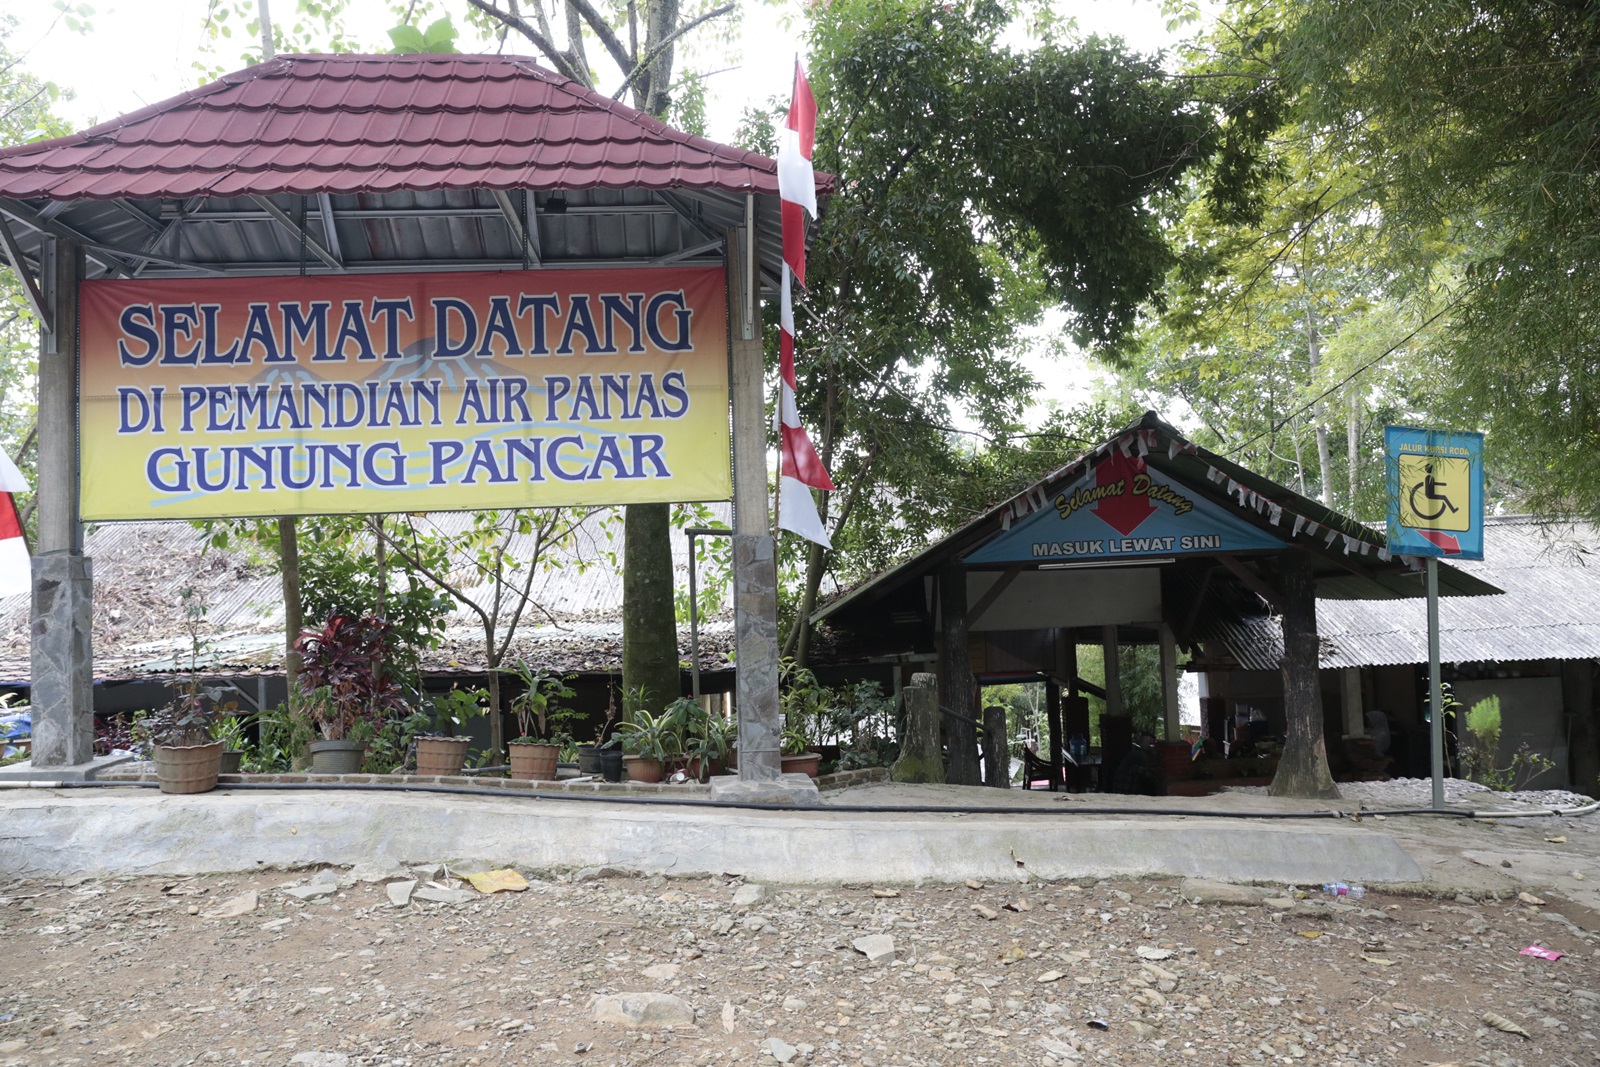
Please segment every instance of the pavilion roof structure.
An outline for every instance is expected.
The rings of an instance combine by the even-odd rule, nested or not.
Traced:
[[[0,217],[7,256],[24,273],[38,265],[43,236],[72,239],[85,247],[91,278],[169,278],[362,272],[606,267],[720,263],[728,228],[752,220],[761,236],[760,272],[770,283],[779,277],[778,173],[774,160],[680,131],[520,57],[485,55],[288,55],[269,60],[167,100],[66,137],[0,149]],[[833,192],[833,177],[817,175],[818,194]]]
[[[1240,519],[1285,545],[1306,551],[1312,567],[1318,600],[1384,601],[1425,597],[1423,559],[1388,553],[1385,534],[1296,493],[1190,441],[1153,412],[1147,412],[1111,438],[895,566],[825,602],[811,615],[813,621],[868,629],[885,619],[911,621],[924,616],[924,588],[931,578],[1036,511],[1049,509],[1056,495],[1114,453],[1140,456],[1151,469],[1183,485],[1188,491],[1223,506]],[[1228,561],[1225,580],[1213,581],[1205,572],[1217,570],[1210,557],[1199,555],[1166,561],[1165,585],[1171,598],[1195,605],[1193,637],[1220,620],[1231,622],[1268,614],[1268,606],[1255,592],[1266,587],[1256,559],[1244,557]],[[1440,594],[1449,597],[1492,595],[1502,591],[1489,581],[1443,562],[1438,568]]]

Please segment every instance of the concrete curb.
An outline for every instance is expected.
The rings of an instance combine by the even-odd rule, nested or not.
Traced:
[[[673,875],[729,872],[776,882],[827,884],[870,882],[958,882],[969,878],[1016,881],[1022,873],[1047,880],[1125,876],[1178,876],[1236,882],[1312,884],[1339,879],[1372,884],[1425,882],[1428,876],[1393,838],[1380,830],[1341,824],[1073,816],[1022,817],[984,814],[861,814],[815,809],[767,812],[689,809],[529,798],[377,793],[330,789],[288,793],[220,792],[190,796],[114,790],[54,794],[35,790],[1,795],[0,873],[10,876],[89,874],[186,874],[307,865],[480,859],[540,872],[602,866]]]

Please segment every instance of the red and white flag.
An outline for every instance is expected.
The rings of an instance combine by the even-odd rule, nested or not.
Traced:
[[[826,547],[832,546],[811,494],[811,489],[833,490],[834,485],[799,418],[795,399],[794,326],[792,299],[792,278],[805,285],[805,212],[815,219],[817,212],[812,154],[815,134],[816,103],[803,71],[796,63],[792,102],[778,148],[777,162],[782,220],[783,258],[780,312],[780,391],[776,420],[781,439],[777,527],[794,532]]]
[[[28,482],[4,451],[0,449],[0,597],[30,592],[32,587],[30,559],[20,520],[13,497],[14,493],[29,490]]]

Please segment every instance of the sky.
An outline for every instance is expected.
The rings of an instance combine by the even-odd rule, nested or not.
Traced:
[[[200,77],[194,66],[211,0],[90,0],[89,33],[73,33],[48,0],[5,0],[22,22],[11,43],[14,50],[25,54],[24,66],[37,76],[71,91],[75,98],[61,103],[56,110],[78,128],[138,109],[195,87]],[[787,91],[788,57],[802,52],[797,31],[799,3],[793,0],[786,4],[747,4],[739,61],[714,79],[709,135],[714,139],[730,139],[744,104],[762,101]],[[1155,0],[1060,0],[1059,10],[1077,20],[1084,31],[1123,36],[1137,50],[1154,50],[1169,42],[1164,19]],[[395,23],[386,0],[351,0],[349,24],[357,37],[376,51],[389,48],[386,29]],[[238,55],[253,44],[241,26],[210,63],[236,69]],[[293,13],[294,0],[272,0],[284,19]],[[449,5],[465,11],[465,0]]]

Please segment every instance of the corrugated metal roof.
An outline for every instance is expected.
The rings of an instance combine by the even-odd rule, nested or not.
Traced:
[[[209,548],[204,533],[187,522],[128,522],[95,525],[86,535],[85,552],[94,563],[93,667],[96,678],[124,678],[188,667],[192,649],[181,606],[182,590],[192,587],[205,607],[203,663],[243,670],[281,670],[283,611],[280,578],[254,548]],[[552,668],[592,671],[620,670],[623,542],[619,511],[596,510],[577,528],[572,544],[549,557],[556,565],[537,572],[512,653]],[[476,614],[458,604],[447,617],[444,645],[423,657],[428,669],[474,671],[483,669],[482,630]],[[0,682],[30,678],[30,596],[21,594],[0,601]],[[724,596],[722,609],[702,621],[700,657],[703,670],[725,668],[733,646],[730,602]],[[472,513],[438,513],[417,517],[418,523],[451,535],[472,526]],[[671,540],[675,589],[688,589],[688,538],[675,532]],[[475,570],[464,556],[455,560],[452,574],[468,595],[478,600],[492,587],[470,579]],[[702,596],[715,567],[707,539],[699,547]],[[524,560],[532,551],[532,536],[513,535],[507,551]],[[710,504],[712,523],[728,525],[732,505]],[[679,627],[681,656],[689,658],[690,629]]]
[[[378,193],[398,190],[477,189],[703,188],[777,195],[775,161],[687,134],[543,68],[528,58],[485,55],[285,55],[71,136],[0,150],[0,196],[57,200],[223,198],[255,194]]]
[[[1448,663],[1501,662],[1600,658],[1600,529],[1583,522],[1506,517],[1485,521],[1485,558],[1481,561],[1452,560],[1450,565],[1505,590],[1499,596],[1444,598],[1440,601],[1441,660]],[[1318,600],[1317,611],[1323,668],[1419,664],[1428,662],[1425,601]],[[1216,626],[1212,632],[1246,669],[1276,670],[1282,652],[1278,620],[1264,617]]]

